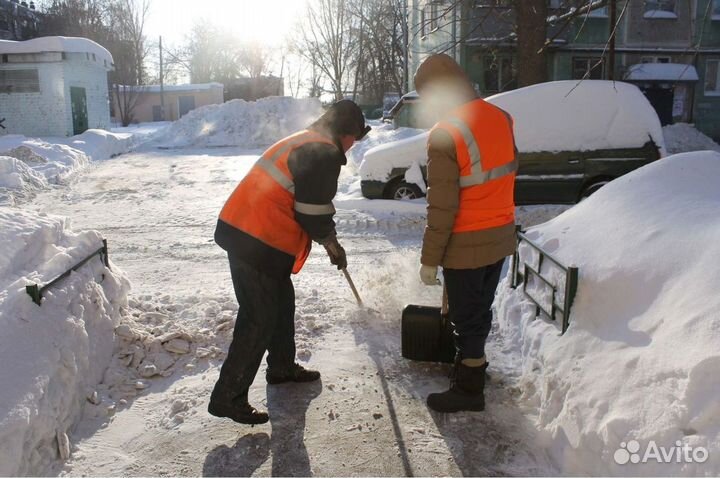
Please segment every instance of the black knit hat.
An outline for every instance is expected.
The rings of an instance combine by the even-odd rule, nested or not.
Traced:
[[[326,112],[314,123],[314,126],[327,130],[337,137],[347,135],[352,135],[358,140],[362,139],[369,132],[371,128],[365,124],[365,119],[362,111],[357,104],[350,100],[343,99],[330,106]]]

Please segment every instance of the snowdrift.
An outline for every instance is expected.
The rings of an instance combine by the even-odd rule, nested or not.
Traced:
[[[297,99],[289,97],[268,97],[250,103],[239,99],[220,104],[204,106],[193,110],[172,124],[158,139],[158,144],[162,147],[174,148],[189,147],[212,147],[235,146],[250,148],[258,148],[267,146],[288,135],[306,127],[322,114],[321,103],[316,99]]]
[[[137,146],[139,140],[133,134],[123,133],[111,133],[104,130],[91,129],[81,134],[68,138],[30,138],[20,135],[7,135],[0,138],[0,204],[14,205],[18,200],[29,198],[37,191],[47,188],[49,184],[58,184],[85,166],[92,160],[103,160],[124,153]]]
[[[666,143],[667,150],[669,154],[673,154],[691,151],[710,150],[720,152],[720,145],[698,130],[692,124],[682,123],[676,123],[671,125],[667,125],[663,127],[663,133]]]
[[[55,287],[45,292],[43,306],[37,306],[26,293],[24,286],[53,279],[102,245],[100,236],[95,230],[76,234],[71,232],[65,219],[60,217],[40,216],[5,207],[0,207],[0,304],[0,389],[0,476],[41,475],[63,447],[67,433],[81,416],[83,405],[101,379],[113,353],[114,327],[119,320],[120,308],[126,306],[129,282],[117,268],[107,269],[99,257],[94,258]]]
[[[547,446],[563,473],[601,475],[720,475],[720,314],[720,268],[720,190],[717,186],[720,175],[720,153],[705,151],[669,156],[614,181],[583,202],[549,222],[531,229],[528,235],[567,264],[579,266],[580,282],[567,333],[560,337],[558,325],[544,320],[534,320],[534,307],[504,280],[496,301],[500,335],[511,349],[520,351],[523,360],[520,381],[528,405],[539,410],[538,426],[547,433]],[[670,463],[660,463],[651,457],[643,464],[642,460],[653,443],[673,454]],[[698,459],[706,449],[705,462],[678,460],[676,450],[686,446],[696,450]]]

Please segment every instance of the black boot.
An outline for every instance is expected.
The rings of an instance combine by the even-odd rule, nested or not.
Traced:
[[[242,396],[233,398],[228,394],[224,394],[213,391],[208,407],[208,412],[212,415],[218,417],[229,418],[238,423],[254,425],[266,423],[270,420],[268,413],[259,411],[248,403],[247,396]]]
[[[279,384],[289,382],[310,382],[318,380],[320,377],[320,372],[306,369],[299,364],[295,363],[288,369],[280,371],[272,370],[268,369],[266,373],[266,380],[268,384]]]
[[[441,393],[435,393],[428,395],[427,402],[428,407],[435,411],[445,413],[452,413],[460,411],[483,411],[485,403],[484,398],[485,371],[487,367],[487,363],[478,367],[472,367],[459,363],[456,368],[457,372],[454,378],[451,382],[449,390]]]

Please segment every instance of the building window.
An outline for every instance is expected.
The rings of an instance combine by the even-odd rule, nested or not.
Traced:
[[[712,11],[712,12],[711,16],[712,20],[720,20],[720,0],[713,0]]]
[[[645,0],[644,18],[653,19],[676,19],[677,17],[675,8],[676,0]]]
[[[516,88],[516,77],[511,57],[498,57],[489,55],[484,57],[484,74],[483,72],[484,87],[482,93],[485,95],[510,90]]]
[[[422,10],[421,8],[420,17],[420,36],[423,37],[425,36],[427,32],[426,19],[426,10],[424,6]]]
[[[603,69],[604,63],[602,57],[575,57],[573,60],[573,68],[572,79],[590,79],[595,80],[603,78]]]
[[[716,59],[706,61],[705,82],[705,87],[704,89],[706,94],[715,95],[720,95],[720,60]]]
[[[38,71],[37,69],[23,69],[21,70],[0,70],[0,93],[36,93],[40,92]]]
[[[428,33],[430,33],[439,28],[440,18],[442,15],[442,10],[436,1],[432,1],[425,4],[425,5],[421,13],[422,31],[422,37]]]
[[[595,9],[588,13],[588,16],[592,18],[608,18],[609,16],[609,6],[605,6],[600,8]]]
[[[671,63],[671,58],[666,56],[645,56],[641,57],[641,63]]]

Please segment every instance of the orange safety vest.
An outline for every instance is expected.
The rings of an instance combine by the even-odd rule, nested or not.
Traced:
[[[433,129],[443,129],[453,137],[458,165],[460,172],[460,189],[459,206],[453,228],[454,233],[483,230],[506,225],[514,221],[514,185],[518,164],[513,133],[513,120],[509,114],[497,107],[481,99],[477,99],[458,108],[451,114],[451,118],[439,122]]]
[[[311,246],[311,239],[295,219],[294,211],[306,212],[309,208],[312,214],[335,213],[332,205],[314,205],[294,202],[294,179],[288,167],[288,158],[293,150],[307,143],[325,143],[335,145],[330,139],[318,133],[305,130],[281,140],[266,150],[249,172],[238,185],[225,204],[219,215],[221,220],[272,247],[295,257],[295,261],[292,272],[296,274],[301,270],[310,252]]]

